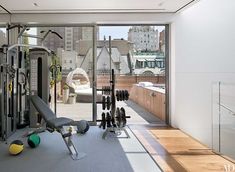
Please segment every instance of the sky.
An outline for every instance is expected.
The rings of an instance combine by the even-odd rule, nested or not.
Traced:
[[[130,26],[118,26],[114,27],[110,26],[106,26],[102,27],[99,27],[99,39],[102,40],[103,40],[105,35],[107,41],[109,38],[110,35],[112,39],[119,39],[123,38],[123,39],[127,40],[128,34],[128,33]]]
[[[103,27],[99,27],[99,39],[102,40],[103,40],[105,35],[106,39],[107,41],[110,35],[112,39],[120,39],[122,38],[126,40],[128,39],[128,33],[130,26],[101,26]],[[165,27],[163,26],[156,26],[156,30],[157,28],[160,33]]]
[[[128,34],[129,28],[132,26],[100,26],[99,29],[99,39],[102,40],[103,40],[105,35],[107,41],[109,37],[110,35],[112,39],[120,39],[122,38],[126,40],[128,39]],[[30,31],[29,29],[28,34],[36,35],[36,28],[30,28]],[[160,32],[166,28],[163,26],[155,26],[155,29],[158,29],[159,33]],[[37,42],[35,38],[30,38],[29,41],[30,44],[34,44],[34,46]],[[4,31],[6,30],[4,29],[0,29]]]

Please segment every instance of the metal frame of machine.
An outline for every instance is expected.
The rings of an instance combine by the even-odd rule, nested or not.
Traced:
[[[23,44],[21,43],[22,37],[26,36],[23,32],[28,28],[18,25],[14,25],[7,28],[8,32],[12,29],[18,29],[17,43],[10,46],[4,46],[1,48],[0,55],[1,56],[0,65],[1,72],[0,77],[1,82],[0,86],[1,90],[1,104],[0,109],[1,113],[0,120],[0,139],[6,141],[8,137],[12,135],[16,130],[17,128],[21,128],[26,126],[30,124],[30,127],[38,127],[40,123],[40,118],[38,114],[32,105],[28,100],[30,95],[39,95],[48,105],[49,99],[49,81],[50,73],[49,69],[50,65],[50,53],[52,52],[43,46]],[[25,64],[25,55],[23,51],[25,47],[31,48],[29,51],[29,56],[30,64],[26,70]],[[38,37],[38,39],[44,40],[49,33],[58,34],[53,31],[49,30],[42,38]],[[26,84],[28,84],[29,90],[26,91]],[[28,122],[25,121],[26,115],[28,116]],[[28,77],[28,73],[30,73],[30,77]],[[27,81],[28,78],[31,81]],[[60,39],[62,37],[59,35]]]

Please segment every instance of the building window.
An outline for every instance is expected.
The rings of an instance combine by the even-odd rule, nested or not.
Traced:
[[[70,60],[70,63],[72,63],[72,60]]]
[[[155,62],[153,61],[148,61],[147,63],[147,67],[151,68],[155,68]]]

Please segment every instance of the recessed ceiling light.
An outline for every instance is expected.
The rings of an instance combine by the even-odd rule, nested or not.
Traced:
[[[162,6],[163,5],[168,1],[170,0],[162,0],[159,4],[158,2],[158,6]]]
[[[35,1],[33,4],[33,6],[38,7],[38,5]]]

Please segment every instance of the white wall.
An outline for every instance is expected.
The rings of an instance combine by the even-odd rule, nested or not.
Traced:
[[[172,92],[171,103],[171,119],[172,125],[181,129],[207,145],[211,146],[212,131],[211,127],[212,123],[212,114],[211,110],[212,106],[211,102],[212,82],[214,81],[235,82],[235,24],[234,20],[235,14],[235,0],[202,0],[179,14],[174,20],[171,33],[172,39],[171,43],[172,47],[171,55],[172,59],[171,64],[171,86]]]

